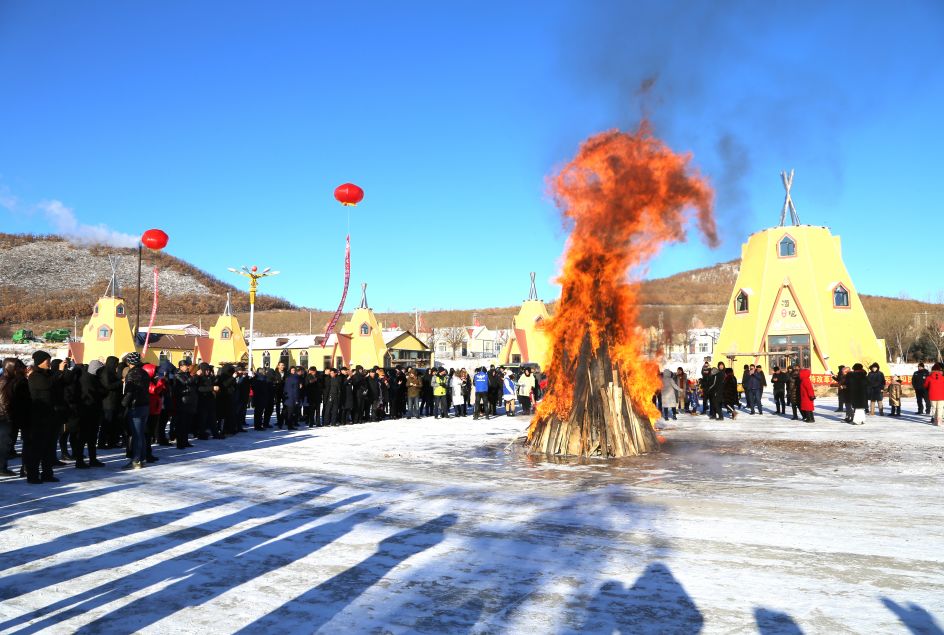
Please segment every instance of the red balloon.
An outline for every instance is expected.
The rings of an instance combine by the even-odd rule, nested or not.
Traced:
[[[159,229],[149,229],[141,236],[141,243],[150,249],[155,250],[163,249],[167,245],[169,238],[165,232]]]
[[[334,194],[337,200],[344,205],[351,206],[355,206],[364,199],[364,191],[358,186],[352,183],[346,183],[336,187]]]
[[[256,272],[258,268],[258,267],[254,265],[251,267],[251,271]]]

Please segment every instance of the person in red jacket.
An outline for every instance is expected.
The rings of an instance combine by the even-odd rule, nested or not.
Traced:
[[[147,433],[146,450],[147,448],[147,462],[155,462],[159,459],[153,453],[151,447],[154,442],[161,417],[161,413],[163,408],[163,396],[166,390],[166,381],[162,378],[155,378],[156,368],[153,364],[144,364],[143,369],[150,379],[149,388],[149,409],[146,429]]]
[[[924,386],[931,404],[931,412],[932,414],[931,423],[936,426],[940,426],[944,417],[944,372],[944,368],[941,363],[935,363],[932,368],[932,372],[926,377]]]
[[[799,388],[800,402],[800,410],[802,415],[802,419],[807,422],[816,422],[813,415],[815,395],[812,383],[810,378],[811,374],[810,369],[800,369],[799,374],[800,384]]]

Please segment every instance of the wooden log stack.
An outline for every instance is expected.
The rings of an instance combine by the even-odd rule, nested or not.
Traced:
[[[587,457],[621,457],[641,455],[659,450],[659,442],[648,418],[635,413],[620,383],[619,369],[613,365],[606,341],[595,351],[591,350],[590,335],[586,334],[581,347],[579,357],[572,366],[573,374],[571,382],[559,382],[553,376],[548,390],[565,389],[572,384],[573,398],[571,410],[562,418],[556,413],[548,413],[537,420],[528,437],[531,452],[552,455],[571,455]]]

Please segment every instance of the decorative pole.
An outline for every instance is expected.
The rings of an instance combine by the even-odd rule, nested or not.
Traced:
[[[137,289],[136,312],[135,319],[134,338],[136,339],[138,334],[140,314],[141,290],[142,257],[143,244],[139,241],[138,247],[137,270]]]
[[[248,345],[249,359],[249,367],[250,371],[254,370],[253,354],[254,332],[254,307],[257,288],[259,279],[270,276],[278,275],[280,271],[273,271],[269,268],[265,268],[262,272],[258,272],[258,267],[254,265],[249,269],[244,264],[239,270],[232,268],[228,268],[229,271],[236,273],[249,279],[250,320],[249,325],[250,332]]]

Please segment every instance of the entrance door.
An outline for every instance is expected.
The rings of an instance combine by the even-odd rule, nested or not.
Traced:
[[[782,369],[791,366],[802,368],[810,368],[811,358],[810,336],[806,334],[799,334],[795,335],[768,335],[769,370],[776,366]]]

